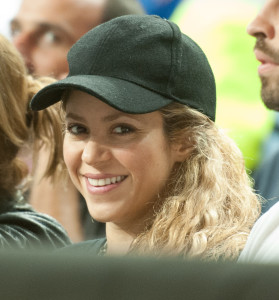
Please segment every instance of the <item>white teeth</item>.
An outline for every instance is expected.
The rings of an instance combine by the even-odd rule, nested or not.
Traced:
[[[98,185],[98,180],[94,179],[92,179],[88,178],[90,184],[94,186]]]
[[[113,184],[117,182],[123,181],[122,180],[126,177],[124,176],[119,176],[115,177],[102,179],[96,179],[88,178],[88,180],[90,184],[90,185],[95,186],[95,187],[108,185]]]
[[[99,179],[98,185],[101,186],[107,185],[106,184],[106,183],[105,179]]]

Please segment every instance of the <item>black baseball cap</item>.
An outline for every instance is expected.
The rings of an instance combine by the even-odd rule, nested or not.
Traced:
[[[138,114],[155,111],[174,101],[181,103],[198,110],[214,121],[216,109],[216,89],[214,76],[206,56],[199,46],[190,38],[181,32],[179,28],[175,23],[157,16],[143,15],[127,15],[113,19],[94,28],[81,37],[72,47],[68,54],[69,73],[67,77],[43,88],[32,98],[30,105],[32,110],[41,110],[61,100],[64,90],[75,89],[91,94],[109,105],[123,112]]]

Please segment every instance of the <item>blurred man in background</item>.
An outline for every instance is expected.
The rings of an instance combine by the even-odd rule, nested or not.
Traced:
[[[92,28],[110,19],[127,14],[138,14],[144,12],[137,0],[58,0],[23,0],[19,9],[16,15],[11,22],[11,32],[13,42],[23,56],[30,73],[40,76],[45,75],[50,75],[56,78],[61,78],[66,76],[68,72],[66,60],[67,53],[71,46],[84,34]]]
[[[279,4],[277,0],[267,0],[256,17],[249,25],[247,30],[250,35],[256,38],[256,43],[254,48],[254,52],[257,60],[261,63],[257,71],[261,81],[261,97],[267,108],[277,112],[275,125],[271,134],[265,142],[263,152],[261,163],[254,173],[255,185],[256,191],[269,201],[263,203],[262,210],[263,214],[265,212],[279,200],[279,186],[277,180],[279,172],[279,92],[279,56],[278,52],[279,48],[279,18]]]

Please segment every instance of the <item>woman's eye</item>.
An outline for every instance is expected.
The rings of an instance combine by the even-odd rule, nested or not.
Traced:
[[[74,135],[78,135],[81,134],[86,133],[86,129],[83,127],[79,125],[69,125],[67,128],[68,132]]]
[[[133,129],[127,126],[118,126],[113,129],[113,133],[120,134],[127,134],[132,132],[133,130]]]

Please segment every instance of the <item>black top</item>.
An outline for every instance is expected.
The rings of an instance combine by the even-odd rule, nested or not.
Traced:
[[[106,242],[106,238],[101,238],[99,239],[90,240],[86,241],[77,243],[63,248],[64,249],[59,250],[59,252],[64,251],[62,252],[66,251],[68,253],[86,254],[90,254],[97,255],[99,254],[102,247]]]
[[[92,240],[102,238],[106,236],[105,231],[105,223],[102,223],[92,219],[91,215],[89,213],[85,200],[81,194],[79,194],[80,204],[80,215],[82,224],[82,228],[84,237],[84,240]]]
[[[53,218],[45,214],[35,212],[30,205],[22,201],[11,200],[6,200],[0,199],[0,249],[16,249],[31,248],[35,249],[39,248],[44,249],[54,249],[71,244],[71,242],[66,232],[60,224]]]

